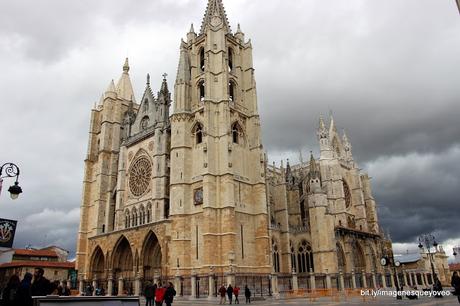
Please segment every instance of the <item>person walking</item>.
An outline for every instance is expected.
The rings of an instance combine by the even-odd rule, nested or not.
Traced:
[[[233,289],[233,293],[235,297],[235,304],[240,304],[239,302],[238,295],[239,297],[240,288],[237,286],[236,285]]]
[[[93,288],[92,284],[88,284],[85,289],[85,296],[92,296],[94,291],[94,286]]]
[[[32,279],[33,277],[31,273],[26,273],[24,276],[23,280],[21,282],[17,293],[18,305],[25,306],[31,306],[33,305],[33,301],[31,297],[31,287]]]
[[[155,305],[157,306],[161,306],[163,305],[164,297],[166,292],[166,288],[163,287],[160,281],[158,285],[158,286],[155,291]]]
[[[6,287],[5,288],[2,293],[2,305],[5,306],[21,306],[18,302],[18,296],[17,296],[20,285],[20,280],[18,276],[16,275],[12,275],[9,280]]]
[[[169,281],[169,285],[166,290],[164,298],[166,305],[167,306],[171,306],[171,305],[173,302],[174,297],[176,294],[176,292],[172,283],[170,282]]]
[[[230,283],[229,286],[227,288],[227,295],[229,300],[229,304],[232,304],[233,290],[233,288]]]
[[[219,288],[219,292],[221,299],[219,304],[225,304],[226,300],[226,298],[225,298],[227,290],[226,291],[225,285],[223,285]]]
[[[459,303],[460,303],[460,277],[457,272],[454,272],[451,279],[451,284],[455,291],[454,290],[454,295],[456,295]]]
[[[251,292],[247,285],[245,287],[245,292],[246,304],[251,303]]]
[[[44,277],[44,270],[41,268],[35,268],[33,280],[33,282],[31,286],[31,295],[34,296],[45,296],[51,293],[52,288],[49,280]]]
[[[144,290],[144,295],[146,299],[146,306],[153,306],[153,304],[155,296],[156,285],[153,285],[150,281],[148,282],[147,282],[145,287]]]

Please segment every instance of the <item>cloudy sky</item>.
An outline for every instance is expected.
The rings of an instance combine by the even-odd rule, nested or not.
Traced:
[[[299,150],[318,152],[316,129],[319,114],[327,116],[332,109],[337,126],[346,130],[352,143],[355,159],[373,178],[374,195],[379,205],[379,215],[382,225],[390,233],[398,252],[416,249],[416,238],[420,233],[433,232],[452,254],[451,246],[460,244],[460,205],[457,191],[460,185],[460,17],[454,0],[295,0],[223,0],[233,29],[238,22],[253,43],[259,103],[263,126],[264,144],[271,160],[280,161],[281,157],[297,160]],[[15,161],[21,168],[20,182],[24,192],[17,201],[11,201],[6,191],[12,180],[5,180],[6,187],[0,197],[0,217],[20,220],[14,246],[57,244],[74,252],[75,246],[90,110],[113,79],[119,79],[126,55],[130,60],[132,80],[139,99],[144,87],[146,74],[151,73],[153,86],[158,89],[164,71],[173,79],[177,68],[180,41],[193,22],[198,30],[206,5],[206,0],[120,0],[80,1],[42,0],[39,4],[24,0],[3,2],[0,12],[0,162]]]

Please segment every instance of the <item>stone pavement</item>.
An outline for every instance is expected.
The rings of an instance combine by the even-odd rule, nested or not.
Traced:
[[[460,305],[457,300],[457,296],[451,296],[440,298],[421,297],[417,300],[409,300],[405,298],[402,300],[397,300],[391,297],[379,297],[375,299],[368,298],[364,299],[359,297],[336,300],[334,301],[330,298],[319,298],[312,302],[309,298],[291,299],[287,300],[283,299],[269,299],[262,301],[254,301],[249,305],[274,305],[278,306],[285,305],[293,306],[310,305],[376,305],[380,306],[393,305],[412,305],[435,306],[439,305],[443,306],[454,305]],[[180,298],[175,299],[173,305],[219,305],[219,300],[216,298],[209,299],[207,298],[190,300],[179,297]],[[140,305],[145,306],[145,300],[142,299]],[[243,298],[241,305],[246,305]]]

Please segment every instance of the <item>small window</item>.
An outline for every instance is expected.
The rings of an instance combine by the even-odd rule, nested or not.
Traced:
[[[233,70],[233,52],[232,48],[228,48],[228,64],[229,72]]]
[[[203,141],[203,129],[202,125],[198,123],[195,128],[195,130],[194,132],[196,140],[196,144],[201,144]]]
[[[205,53],[204,48],[201,48],[200,51],[200,69],[203,73],[204,72],[205,66]]]
[[[199,87],[199,98],[200,102],[203,102],[205,98],[205,84],[203,80],[201,82],[200,80]]]
[[[234,123],[232,126],[232,137],[233,143],[237,144],[241,143],[240,142],[241,129],[238,123]]]
[[[229,100],[233,102],[234,100],[235,102],[235,85],[233,81],[230,81],[229,84]]]

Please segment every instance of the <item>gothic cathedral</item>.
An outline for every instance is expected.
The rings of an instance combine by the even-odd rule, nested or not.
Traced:
[[[363,287],[367,282],[386,283],[385,271],[377,264],[379,256],[391,251],[379,228],[375,204],[367,175],[361,173],[352,156],[350,143],[345,135],[340,138],[332,118],[328,127],[321,118],[318,130],[320,157],[294,165],[269,166],[262,144],[251,44],[238,26],[236,33],[232,32],[221,0],[209,0],[199,34],[191,27],[186,40],[181,40],[179,61],[173,100],[165,76],[158,92],[154,94],[149,77],[142,98],[137,102],[130,79],[128,59],[124,65],[122,74],[117,84],[112,81],[98,104],[92,110],[84,177],[77,254],[77,266],[81,289],[87,281],[104,288],[109,295],[129,293],[139,294],[145,281],[172,281],[181,294],[197,297],[215,295],[219,284],[247,285],[261,295],[294,288],[333,287]]]

